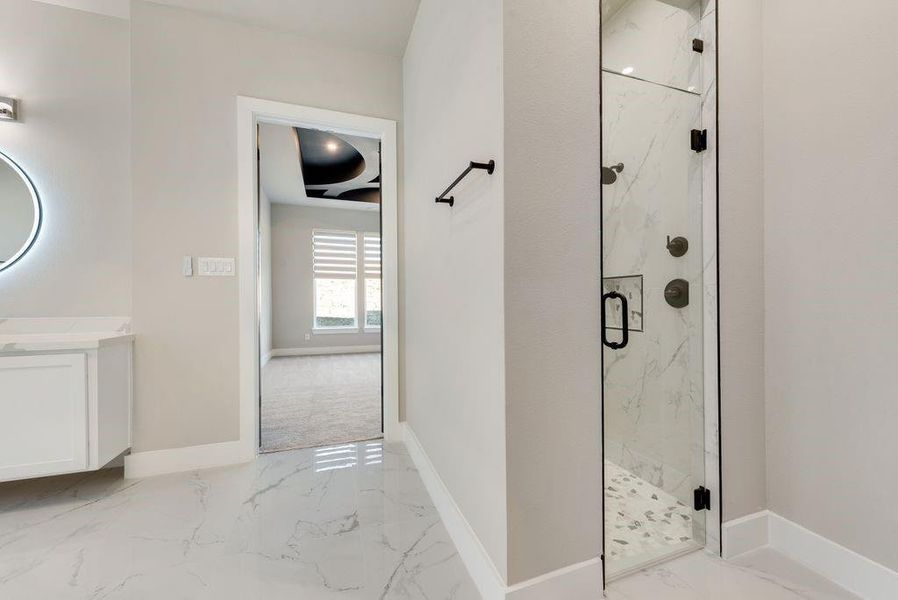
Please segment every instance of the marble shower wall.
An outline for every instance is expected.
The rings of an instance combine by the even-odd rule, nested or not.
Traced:
[[[692,51],[692,39],[700,37],[702,9],[702,2],[695,0],[669,0],[628,0],[622,3],[607,2],[603,12],[603,69],[648,81],[696,92],[701,89],[702,75],[702,55]]]
[[[712,2],[687,3],[680,0],[629,0],[606,13],[603,28],[603,147],[605,166],[621,162],[625,165],[615,184],[604,186],[604,277],[644,275],[644,331],[631,333],[629,346],[623,350],[605,349],[605,457],[691,505],[693,488],[705,483],[706,406],[705,337],[716,336],[716,323],[705,336],[707,293],[702,272],[711,264],[704,244],[716,248],[716,238],[707,236],[707,208],[702,201],[710,152],[698,154],[689,148],[690,130],[706,128],[707,55],[692,51],[692,38],[706,38],[704,15],[713,17]],[[671,308],[664,299],[665,284],[678,277],[690,282],[690,305],[682,309]],[[686,236],[690,249],[684,257],[672,257],[666,248],[667,236]],[[704,538],[702,519],[697,519],[696,539]],[[709,306],[716,318],[716,303]]]

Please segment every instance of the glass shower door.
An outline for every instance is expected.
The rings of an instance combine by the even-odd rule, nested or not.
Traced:
[[[703,343],[703,220],[702,203],[704,139],[700,41],[696,42],[706,4],[700,0],[603,0],[602,138],[603,148],[602,184],[603,336],[606,570],[611,577],[705,545]]]

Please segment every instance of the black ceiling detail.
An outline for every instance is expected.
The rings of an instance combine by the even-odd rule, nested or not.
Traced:
[[[334,134],[316,130],[301,128],[296,128],[300,149],[300,158],[305,185],[324,185],[344,182],[359,176],[365,170],[365,161],[361,153],[349,143]]]
[[[348,190],[340,194],[337,198],[344,200],[348,200],[357,202],[372,203],[380,203],[381,199],[380,188],[358,188],[356,189]]]

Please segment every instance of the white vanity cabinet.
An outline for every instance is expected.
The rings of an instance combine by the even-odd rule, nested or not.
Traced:
[[[5,481],[99,469],[131,447],[132,366],[133,335],[117,333],[78,333],[74,334],[32,334],[0,335],[0,481]]]

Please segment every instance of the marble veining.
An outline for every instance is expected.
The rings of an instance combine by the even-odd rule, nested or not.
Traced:
[[[727,562],[704,552],[696,552],[612,582],[607,586],[606,595],[607,600],[836,600],[857,600],[855,596],[815,573],[770,549],[762,549],[741,556]]]
[[[605,349],[605,435],[608,458],[688,504],[693,489],[704,480],[703,328],[702,259],[702,156],[689,148],[690,131],[701,123],[701,97],[608,73],[603,75],[603,149],[606,163],[624,162],[625,167],[614,184],[603,186],[603,269],[607,274],[643,273],[643,332],[631,334],[628,347],[620,350]],[[681,310],[669,306],[663,297],[666,284],[677,277],[689,281],[692,287],[690,304]],[[674,257],[666,250],[666,239],[680,235],[689,239],[689,250],[683,257]]]
[[[122,480],[120,470],[0,485],[0,597],[7,599],[213,599],[442,599],[473,600],[479,597],[404,447],[377,441],[263,455],[251,464],[138,480]]]
[[[702,66],[701,55],[692,49],[692,40],[699,37],[702,0],[671,2],[660,0],[628,0],[620,3],[606,2],[607,7],[603,12],[603,67],[615,72],[691,92],[698,92],[702,86]]]
[[[717,277],[716,0],[604,0],[603,5],[603,66],[611,72],[603,74],[603,164],[626,163],[617,183],[603,187],[604,266],[606,274],[644,273],[644,332],[632,335],[629,349],[605,352],[606,457],[688,505],[693,488],[702,483],[712,490],[711,509],[693,521],[695,539],[705,541],[709,550],[720,552],[718,369],[717,358]],[[676,276],[691,282],[691,306],[673,313],[663,301],[663,285]],[[686,235],[690,244],[689,252],[680,259],[669,256],[662,244],[667,235]],[[708,129],[709,148],[696,154],[683,144],[692,128]],[[703,39],[704,53],[692,52],[692,38]],[[635,68],[628,78],[620,75],[628,65]]]

